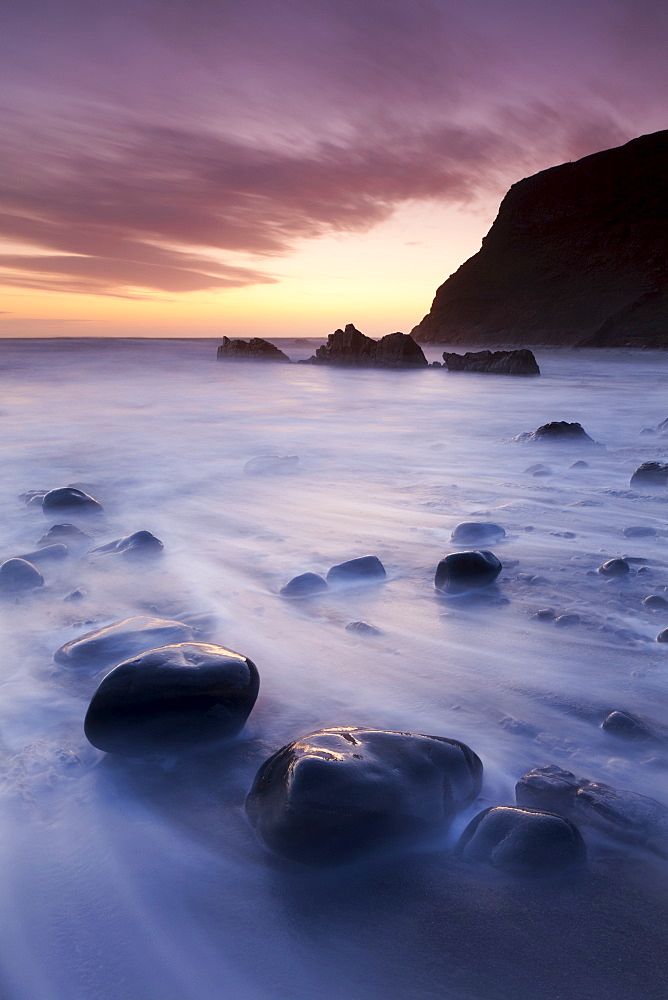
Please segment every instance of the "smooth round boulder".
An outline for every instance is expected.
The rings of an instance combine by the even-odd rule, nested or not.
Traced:
[[[61,560],[67,557],[69,553],[67,546],[62,543],[55,543],[41,547],[36,550],[21,555],[20,558],[34,564],[41,561],[48,562]]]
[[[457,594],[484,587],[494,583],[502,569],[502,565],[498,558],[489,550],[478,550],[450,554],[440,561],[437,567],[435,577],[435,586],[439,591],[449,594]]]
[[[601,728],[610,734],[620,738],[635,741],[643,741],[652,737],[652,732],[644,722],[631,714],[620,710],[615,710],[608,715],[601,725]]]
[[[38,568],[24,558],[9,558],[0,564],[0,591],[14,593],[35,589],[44,585],[44,579]]]
[[[74,525],[70,523],[61,523],[52,526],[37,542],[38,546],[48,546],[55,544],[63,543],[71,547],[85,546],[90,543],[91,536]]]
[[[634,472],[630,481],[630,486],[644,486],[652,488],[662,488],[668,486],[668,464],[650,461],[642,463]]]
[[[54,655],[54,661],[67,666],[86,664],[101,666],[162,646],[185,642],[194,639],[193,629],[186,624],[175,620],[166,620],[155,617],[139,616],[121,620],[88,632],[64,644]]]
[[[293,578],[284,585],[279,592],[281,596],[291,598],[300,598],[323,592],[328,589],[328,585],[324,579],[316,574],[309,572]]]
[[[327,582],[331,584],[351,584],[363,582],[371,582],[386,578],[386,572],[380,560],[375,555],[366,555],[336,565],[330,568],[327,574]]]
[[[130,535],[119,538],[90,550],[89,555],[98,554],[120,554],[127,558],[148,558],[160,555],[164,547],[163,543],[148,530],[140,530]]]
[[[659,634],[656,641],[662,643],[668,643],[668,628],[664,628]],[[644,603],[650,599],[645,599]],[[661,606],[665,607],[665,603]],[[656,604],[651,606],[657,606]]]
[[[649,595],[642,600],[643,606],[653,609],[663,609],[668,608],[668,600],[660,595]],[[660,642],[668,641],[668,634],[665,638],[657,638]],[[668,630],[663,630],[667,632]]]
[[[557,873],[584,861],[586,854],[583,838],[575,825],[566,818],[551,812],[508,806],[496,806],[484,810],[473,819],[460,838],[457,851],[467,861],[484,862],[507,873],[519,875],[536,875]]]
[[[405,848],[443,834],[456,812],[474,800],[481,787],[482,765],[476,754],[460,741],[431,736],[343,726],[313,733],[283,747],[260,767],[246,801],[246,813],[258,837],[270,850],[293,861],[316,866],[333,866],[353,861],[372,852]]]
[[[242,728],[254,705],[259,688],[259,676],[255,664],[245,656],[214,644],[187,642],[152,649],[118,665],[104,677],[92,698],[84,722],[85,734],[92,745],[105,752],[131,756],[172,753],[192,749],[235,736]]]
[[[64,487],[47,492],[42,499],[42,508],[46,516],[56,513],[67,511],[79,514],[100,513],[103,509],[101,504],[87,493],[79,489],[71,487]]]
[[[484,543],[494,543],[504,538],[506,534],[505,530],[501,525],[490,522],[460,522],[451,533],[451,542],[469,546]]]
[[[625,558],[614,558],[607,561],[598,568],[598,573],[607,576],[622,576],[628,574],[631,568]]]

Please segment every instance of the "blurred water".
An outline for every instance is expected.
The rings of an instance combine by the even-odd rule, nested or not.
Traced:
[[[23,491],[85,482],[105,506],[105,518],[89,528],[97,544],[146,528],[165,542],[165,556],[153,569],[72,560],[44,568],[44,591],[2,604],[0,856],[4,950],[0,985],[7,1000],[191,1000],[349,997],[515,998],[525,990],[538,997],[662,997],[667,970],[660,935],[666,900],[665,872],[644,852],[591,842],[588,875],[530,887],[455,863],[447,850],[472,814],[490,803],[513,801],[513,784],[528,768],[550,763],[667,801],[668,744],[622,744],[603,734],[599,723],[613,707],[628,710],[665,727],[668,646],[654,642],[668,615],[644,609],[641,599],[668,586],[668,497],[629,489],[630,474],[642,460],[667,459],[668,438],[638,433],[668,416],[665,355],[616,352],[539,352],[542,378],[523,379],[429,371],[387,372],[216,363],[214,341],[0,341],[3,480],[0,495],[1,557],[30,551],[51,522],[16,499]],[[467,741],[486,765],[483,798],[432,849],[333,876],[282,865],[257,845],[243,815],[243,800],[259,762],[282,744],[319,726],[355,724],[444,735]],[[87,746],[81,722],[99,676],[54,665],[53,651],[84,630],[149,609],[166,617],[210,611],[221,620],[216,640],[253,658],[262,677],[260,697],[242,737],[225,752],[151,764],[113,760]],[[505,565],[497,587],[474,599],[437,597],[432,578],[455,523],[471,519],[501,522],[508,536],[493,549]],[[387,583],[288,603],[275,595],[288,578],[367,553],[377,554],[388,571]],[[551,452],[508,443],[511,436],[552,419],[578,420],[606,452]],[[244,462],[268,452],[300,456],[293,475],[245,476]],[[624,580],[587,574],[619,554],[638,558]],[[581,624],[566,630],[530,617],[543,606],[580,615]],[[350,620],[366,620],[382,631],[371,639],[344,630]],[[621,530],[630,525],[653,526],[657,536],[627,540]],[[293,359],[308,357],[316,345],[281,344]],[[550,466],[553,475],[537,478],[524,471],[536,461]],[[62,601],[76,587],[87,593],[79,604]],[[81,763],[62,761],[63,747],[77,754]],[[569,468],[580,457],[589,468]]]

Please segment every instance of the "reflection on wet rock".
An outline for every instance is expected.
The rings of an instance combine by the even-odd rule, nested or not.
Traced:
[[[315,573],[308,572],[297,576],[290,580],[281,588],[280,592],[281,596],[294,598],[305,597],[328,590],[328,585],[324,579]]]
[[[369,582],[386,578],[386,572],[380,560],[375,555],[366,555],[332,566],[327,574],[327,582],[331,584],[352,584],[358,582]]]
[[[332,728],[313,733],[283,747],[261,766],[246,800],[246,810],[254,830],[269,849],[292,860],[311,865],[330,866],[350,861],[371,852],[403,847],[442,835],[456,812],[474,800],[480,790],[483,766],[476,754],[460,741],[424,735],[358,728]]]
[[[494,582],[497,578],[502,569],[502,564],[492,552],[487,550],[452,553],[441,560],[437,567],[435,577],[435,587],[444,593],[453,594],[461,593],[486,586]]]
[[[153,557],[160,554],[164,547],[161,541],[148,530],[141,530],[90,550],[89,554],[120,554],[129,558]]]
[[[38,568],[24,558],[10,558],[0,564],[0,591],[14,593],[38,588],[44,585],[44,579]]]
[[[241,730],[255,703],[259,687],[259,676],[255,664],[243,655],[213,644],[186,642],[152,649],[118,665],[103,679],[92,699],[85,718],[84,728],[88,740],[101,751],[131,756],[169,753],[193,748],[234,736]]]
[[[193,629],[182,622],[151,617],[138,616],[121,620],[88,632],[65,644],[54,655],[55,662],[65,665],[74,665],[86,663],[100,666],[161,646],[188,641],[193,638]]]
[[[47,492],[43,497],[42,506],[45,515],[49,516],[55,513],[68,512],[75,514],[100,513],[103,509],[100,503],[84,491],[71,487],[64,487]]]
[[[584,861],[586,853],[583,839],[577,827],[566,818],[551,812],[506,806],[496,806],[483,811],[473,819],[460,838],[457,851],[468,861],[485,862],[510,874],[525,875],[538,875],[558,872]]]

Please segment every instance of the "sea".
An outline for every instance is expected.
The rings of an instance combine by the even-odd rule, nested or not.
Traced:
[[[648,595],[668,595],[668,492],[629,484],[641,461],[667,461],[668,357],[652,352],[537,350],[540,378],[447,372],[444,368],[395,371],[216,361],[216,340],[0,340],[0,536],[3,559],[31,551],[52,522],[20,495],[76,483],[104,504],[104,515],[88,526],[92,547],[146,529],[164,542],[163,556],[149,564],[74,556],[44,567],[45,586],[0,603],[0,995],[6,1000],[658,1000],[667,994],[667,860],[642,847],[583,829],[589,857],[584,868],[550,877],[521,877],[462,860],[453,849],[464,827],[482,808],[513,803],[515,782],[531,768],[555,764],[585,778],[668,802],[668,644],[656,642],[668,613],[642,605]],[[346,868],[314,869],[273,856],[256,838],[244,814],[244,799],[261,762],[292,739],[328,726],[363,726],[464,740],[484,762],[482,794],[437,840]],[[143,760],[105,754],[87,743],[82,724],[90,698],[107,670],[58,665],[53,652],[76,636],[132,615],[210,615],[214,641],[253,659],[261,676],[260,696],[241,734],[230,743],[195,754]],[[507,535],[491,547],[504,566],[495,586],[468,596],[446,597],[434,589],[435,566],[451,551],[453,527],[470,520],[497,522]],[[386,580],[291,601],[278,596],[285,581],[369,553],[381,559]],[[515,436],[552,420],[577,421],[602,448],[554,448],[513,442]],[[613,709],[639,716],[656,735],[640,743],[613,737],[600,726]],[[275,471],[251,476],[245,463],[265,455],[298,457]],[[309,358],[320,341],[276,341],[293,361]],[[603,562],[625,555],[632,570],[622,578],[597,573]],[[353,620],[372,624],[373,635],[345,629]],[[655,534],[627,538],[628,527],[650,527]],[[574,625],[555,625],[561,615],[578,615]]]

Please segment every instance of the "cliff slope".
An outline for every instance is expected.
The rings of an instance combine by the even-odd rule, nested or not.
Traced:
[[[668,347],[668,130],[639,137],[624,145],[546,170],[512,185],[502,202],[496,219],[477,254],[468,260],[439,287],[429,313],[411,332],[416,341],[427,343],[554,345]]]

